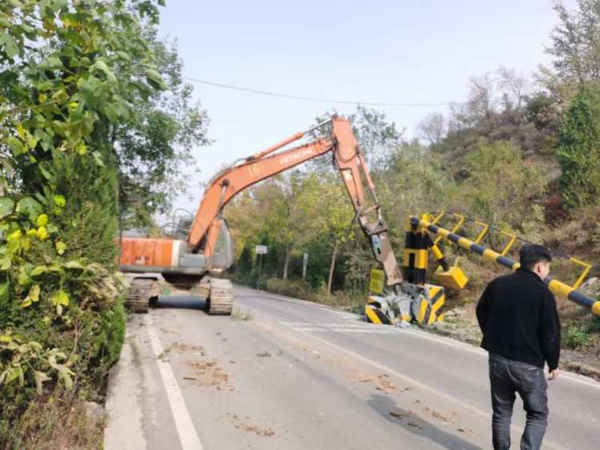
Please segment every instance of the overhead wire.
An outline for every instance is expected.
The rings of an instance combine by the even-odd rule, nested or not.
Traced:
[[[295,95],[242,87],[200,79],[188,77],[183,77],[184,80],[195,83],[226,89],[268,96],[290,99],[326,103],[372,106],[399,107],[434,107],[449,106],[457,102],[412,103],[392,102],[366,102],[350,100],[331,99],[325,98],[305,96]]]

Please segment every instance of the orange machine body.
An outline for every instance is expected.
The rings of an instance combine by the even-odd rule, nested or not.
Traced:
[[[181,241],[172,239],[160,238],[123,238],[121,242],[121,251],[120,264],[127,267],[138,266],[142,268],[176,267],[179,265],[180,247],[185,244]]]
[[[403,281],[391,245],[371,179],[363,157],[355,139],[350,122],[342,117],[335,116],[307,131],[294,134],[280,143],[236,163],[215,175],[208,185],[185,242],[166,239],[122,238],[121,267],[123,271],[138,272],[150,271],[200,275],[212,270],[225,270],[231,263],[233,258],[219,258],[222,253],[218,246],[223,229],[222,210],[235,195],[255,184],[329,152],[333,153],[334,165],[339,172],[357,214],[358,222],[370,241],[375,259],[382,265],[387,277],[388,285],[395,286]],[[332,124],[332,139],[317,139],[303,145],[280,151],[285,146],[300,139],[327,122]],[[367,204],[362,178],[366,181],[367,191],[371,194]]]

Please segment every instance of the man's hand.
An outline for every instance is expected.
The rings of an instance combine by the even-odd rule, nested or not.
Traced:
[[[550,375],[548,379],[550,381],[557,379],[559,375],[559,370],[558,368],[550,372],[549,375]]]

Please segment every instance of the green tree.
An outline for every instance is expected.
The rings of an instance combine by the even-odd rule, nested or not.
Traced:
[[[476,151],[468,158],[468,165],[469,175],[463,184],[462,195],[471,202],[467,211],[481,219],[497,225],[521,226],[528,219],[535,218],[535,204],[545,192],[547,181],[538,169],[523,159],[522,151],[509,141],[498,141],[489,143],[484,140],[480,140]]]
[[[406,221],[409,216],[421,214],[436,210],[453,209],[456,190],[450,171],[442,165],[440,155],[416,142],[404,143],[390,163],[388,170],[378,175],[374,181],[376,186],[386,220],[390,227],[392,236],[399,242],[403,242]]]
[[[559,23],[554,29],[551,35],[552,44],[546,51],[555,57],[553,64],[559,75],[562,79],[571,82],[582,84],[590,80],[597,79],[600,75],[600,0],[577,0],[577,10],[569,11],[562,3],[556,3],[554,7],[559,19]]]
[[[44,393],[44,381],[51,377],[68,388],[86,388],[93,379],[100,380],[118,356],[124,329],[124,312],[119,301],[122,291],[114,271],[117,218],[118,174],[113,133],[120,123],[129,121],[137,112],[138,100],[167,87],[156,69],[156,57],[142,30],[156,23],[160,1],[137,0],[106,2],[91,0],[11,0],[0,4],[0,184],[3,196],[0,200],[0,329],[2,350],[0,357],[0,447],[27,446],[10,442],[15,422],[36,393]],[[22,348],[22,341],[35,341]],[[27,347],[27,355],[17,354]]]
[[[360,148],[364,155],[370,170],[375,171],[383,170],[403,141],[404,130],[399,130],[394,122],[390,122],[385,113],[372,108],[358,106],[355,112],[346,116],[352,125],[353,131]],[[320,158],[307,165],[310,170],[322,172],[332,172],[331,158]],[[330,138],[332,130],[330,126],[324,126],[314,132],[312,136]],[[315,122],[320,123],[334,114],[329,112],[317,118]]]
[[[135,99],[136,109],[127,121],[121,121],[113,127],[112,138],[119,172],[120,202],[124,218],[124,226],[144,227],[150,225],[154,214],[167,212],[177,195],[182,193],[187,183],[187,173],[197,166],[192,154],[194,148],[208,144],[207,133],[208,118],[206,112],[201,108],[199,103],[192,103],[193,89],[191,85],[183,81],[182,69],[183,65],[178,55],[175,43],[165,42],[158,39],[156,29],[152,27],[145,27],[144,33],[156,62],[156,72],[164,79],[168,90],[156,89],[148,93],[137,93]]]
[[[596,84],[588,84],[580,89],[563,116],[560,130],[559,147],[557,154],[562,170],[560,181],[560,191],[566,206],[571,207],[591,205],[598,205],[600,193],[600,86]]]
[[[320,224],[319,214],[321,210],[314,208],[322,194],[321,186],[316,175],[304,172],[294,171],[262,183],[251,191],[243,194],[225,209],[225,214],[232,227],[232,232],[236,240],[236,254],[240,255],[245,247],[266,243],[258,241],[261,236],[274,244],[275,248],[270,249],[270,254],[275,252],[281,255],[281,275],[284,280],[288,278],[291,258],[297,254],[307,242],[314,238]]]
[[[320,191],[318,198],[318,205],[323,224],[322,232],[326,237],[328,242],[331,254],[327,287],[328,294],[331,294],[336,263],[339,253],[344,250],[351,238],[352,234],[352,221],[355,213],[348,195],[339,177],[326,180],[321,184]]]
[[[318,178],[313,174],[307,174],[299,171],[295,171],[287,175],[282,176],[271,185],[278,187],[278,193],[272,192],[273,196],[269,202],[270,208],[266,216],[266,231],[280,248],[283,254],[282,278],[287,281],[289,270],[289,266],[291,257],[298,254],[303,245],[312,239],[318,231],[318,211],[315,206],[323,193]]]

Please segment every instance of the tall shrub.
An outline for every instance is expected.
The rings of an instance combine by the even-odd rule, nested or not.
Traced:
[[[557,155],[562,171],[560,182],[560,191],[566,206],[573,207],[591,205],[596,205],[600,203],[600,86],[596,84],[588,84],[580,89],[573,99],[563,116],[560,129],[559,144]]]

